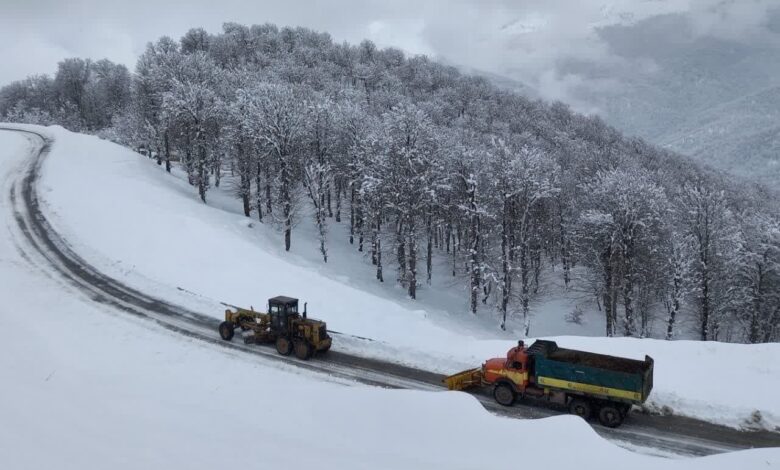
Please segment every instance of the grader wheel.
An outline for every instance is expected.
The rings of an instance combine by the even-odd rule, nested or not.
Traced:
[[[279,337],[276,341],[276,348],[278,353],[284,356],[287,356],[291,354],[293,347],[292,343],[288,339],[284,337]]]
[[[292,341],[294,345],[295,354],[297,358],[303,360],[307,360],[311,357],[312,353],[312,347],[304,340],[300,339],[296,339]]]
[[[225,321],[219,325],[219,332],[222,339],[226,341],[230,341],[234,335],[234,326],[231,322]]]

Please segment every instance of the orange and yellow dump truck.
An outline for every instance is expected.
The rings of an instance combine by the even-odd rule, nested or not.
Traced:
[[[494,399],[501,405],[511,406],[519,396],[538,399],[568,407],[570,412],[587,419],[594,415],[603,426],[616,427],[622,423],[633,405],[644,403],[650,393],[653,383],[653,359],[648,356],[642,361],[569,349],[559,348],[554,341],[538,340],[527,348],[522,341],[508,352],[506,357],[489,359],[480,368],[470,369],[445,378],[445,382],[450,390],[460,390],[480,386],[492,386]]]

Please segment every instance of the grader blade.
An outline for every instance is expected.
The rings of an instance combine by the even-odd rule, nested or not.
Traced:
[[[473,369],[469,369],[447,377],[443,381],[449,390],[463,390],[475,386],[481,385],[482,381],[482,368],[475,368]]]

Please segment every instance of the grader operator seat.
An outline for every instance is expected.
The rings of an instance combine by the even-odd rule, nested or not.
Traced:
[[[288,318],[291,316],[298,316],[298,299],[284,296],[278,296],[273,298],[269,299],[269,312],[271,319],[271,330],[280,333],[286,333],[289,323]]]

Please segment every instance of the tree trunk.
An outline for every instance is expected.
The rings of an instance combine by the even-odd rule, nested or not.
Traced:
[[[167,130],[164,134],[164,139],[165,161],[165,168],[168,173],[172,172],[171,171],[170,148],[170,146],[168,133]]]
[[[759,343],[761,336],[761,316],[764,293],[763,294],[764,274],[762,263],[757,263],[757,272],[755,280],[755,286],[753,289],[753,310],[749,327],[748,340],[751,343]]]
[[[362,200],[359,194],[356,197],[357,208],[356,209],[356,229],[358,233],[358,251],[363,253],[364,243],[364,216],[362,204]]]
[[[430,285],[432,278],[432,262],[433,240],[432,216],[427,217],[427,243],[426,264],[427,284]]]
[[[250,196],[251,198],[251,177],[250,173],[251,169],[245,156],[244,151],[244,147],[240,141],[236,147],[237,156],[237,160],[240,167],[239,170],[239,177],[240,181],[239,186],[239,190],[242,201],[243,210],[246,217],[250,217],[251,213]]]
[[[215,158],[215,161],[213,167],[213,171],[215,178],[215,188],[219,188],[221,180],[222,170],[221,165],[222,159],[221,155]]]
[[[457,276],[457,259],[455,247],[455,235],[454,230],[451,234],[452,240],[452,252],[451,250],[452,258],[452,276],[455,277]]]
[[[531,261],[533,276],[533,289],[532,291],[534,295],[538,294],[539,288],[539,283],[541,272],[542,263],[541,262],[541,258],[542,248],[538,242],[534,242],[533,247],[531,250]]]
[[[284,224],[285,251],[289,251],[291,246],[292,212],[292,206],[290,188],[290,178],[287,160],[287,156],[282,156],[280,159],[280,173],[281,183],[280,194],[281,198]]]
[[[775,309],[764,333],[763,342],[766,343],[772,341],[774,335],[776,330],[780,327],[780,305],[775,308]]]
[[[625,322],[624,323],[624,336],[634,336],[636,332],[633,301],[634,290],[633,241],[628,234],[629,239],[623,242],[623,259],[624,271],[622,295],[623,293]]]
[[[501,330],[506,330],[506,324],[508,307],[510,299],[512,282],[511,275],[510,257],[509,252],[512,248],[509,246],[511,225],[511,204],[509,199],[505,199],[503,204],[502,219],[501,244],[501,262],[502,264],[501,295],[500,311],[502,315],[502,322],[500,326]]]
[[[255,175],[256,197],[256,203],[259,221],[262,222],[263,220],[262,197],[263,192],[262,189],[261,174],[262,176],[262,165],[260,161],[258,161]]]
[[[403,224],[400,218],[399,219],[396,232],[397,244],[397,260],[399,267],[398,279],[401,284],[405,286],[406,278],[406,261],[405,240],[403,234]]]
[[[416,230],[413,224],[409,224],[409,236],[407,245],[409,254],[409,266],[408,273],[409,277],[408,284],[408,293],[411,299],[416,299],[417,271],[417,249]]]
[[[206,203],[206,196],[208,181],[208,173],[206,161],[206,157],[207,155],[205,145],[201,143],[198,150],[199,154],[199,158],[197,164],[197,181],[199,194],[202,202]]]
[[[679,303],[680,292],[682,285],[682,279],[679,273],[676,269],[673,277],[672,298],[667,325],[666,339],[671,340],[674,335],[674,328],[677,315],[680,309],[680,301]]]
[[[481,244],[480,235],[480,220],[476,198],[476,185],[471,183],[469,191],[471,218],[471,241],[472,243],[470,253],[470,282],[471,286],[470,299],[471,313],[477,314],[477,304],[478,294],[481,282],[481,271],[479,263],[479,252]]]
[[[570,281],[570,272],[569,251],[568,238],[566,234],[564,216],[564,207],[560,195],[557,199],[559,216],[559,233],[560,243],[561,259],[564,283],[565,287],[568,288]]]
[[[271,185],[271,181],[270,168],[266,167],[265,172],[265,195],[266,213],[270,215],[272,212],[272,202]]]
[[[354,182],[350,182],[350,222],[349,243],[354,245],[355,221],[355,193]]]
[[[376,264],[377,268],[376,273],[376,278],[381,282],[383,282],[382,252],[381,243],[381,212],[376,219],[375,237],[376,247]]]
[[[450,242],[452,231],[452,226],[451,222],[448,221],[447,226],[446,224],[445,235],[446,253],[450,253]]]
[[[530,290],[528,241],[526,240],[527,236],[523,231],[528,229],[521,227],[520,260],[521,294],[521,304],[524,322],[524,333],[527,338],[530,330]]]
[[[700,299],[700,338],[703,342],[709,340],[710,306],[710,296],[709,289],[710,285],[709,280],[709,271],[707,266],[705,265],[702,275]]]
[[[245,188],[246,183],[243,181],[241,182],[242,188],[242,193],[241,195],[243,210],[245,217],[250,217],[251,213],[250,199],[249,188]],[[243,175],[241,180],[246,179],[248,184],[250,180]]]
[[[331,200],[331,185],[332,179],[328,179],[327,186],[325,191],[328,217],[331,218],[333,217],[332,205]]]
[[[336,222],[341,222],[341,188],[342,185],[339,179],[336,183],[336,209],[335,218]]]
[[[316,218],[316,222],[318,227],[320,239],[320,251],[323,257],[324,262],[327,263],[328,259],[326,245],[326,233],[324,225],[324,218],[325,214],[323,208],[317,208]]]
[[[601,253],[600,260],[603,269],[604,281],[603,301],[606,320],[606,336],[610,337],[614,336],[614,328],[612,314],[613,309],[612,294],[613,276],[611,263],[612,257],[610,246]]]

